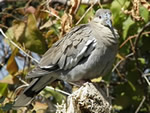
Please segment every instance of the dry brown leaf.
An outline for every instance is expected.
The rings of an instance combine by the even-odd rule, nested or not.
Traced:
[[[34,106],[34,110],[38,111],[38,113],[39,113],[40,110],[42,113],[42,111],[47,109],[48,105],[43,103],[37,102],[36,102]],[[43,113],[44,113],[44,112],[43,111]]]
[[[79,7],[81,0],[70,0],[71,6],[70,11],[69,9],[69,14],[76,14],[77,11]]]
[[[66,13],[62,16],[61,21],[61,32],[60,37],[62,37],[62,35],[68,32],[69,32],[69,31],[72,27],[72,15]]]
[[[65,12],[61,19],[61,30],[60,37],[62,37],[65,33],[69,32],[69,31],[72,27],[72,21],[73,23],[72,17],[73,19],[72,15],[76,14],[77,11],[79,7],[81,0],[71,0],[70,3],[71,6],[69,10],[69,13],[67,13]]]
[[[133,6],[131,10],[130,11],[126,10],[122,11],[126,14],[132,15],[131,16],[134,20],[139,21],[143,20],[144,19],[140,16],[139,12],[140,0],[134,0],[133,2]]]
[[[36,11],[36,9],[34,7],[30,6],[26,9],[25,10],[26,13],[30,13],[34,14]]]
[[[147,9],[148,9],[149,12],[150,10],[150,4],[145,0],[139,0],[141,1],[141,5],[142,5]]]
[[[57,11],[54,9],[50,7],[50,12],[58,16],[58,11]]]
[[[17,71],[18,73],[18,66],[16,62],[15,57],[18,51],[18,50],[19,49],[15,48],[11,55],[11,56],[8,61],[7,64],[7,68],[8,72],[12,75],[16,73]]]

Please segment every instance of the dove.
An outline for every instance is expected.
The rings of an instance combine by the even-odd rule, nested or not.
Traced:
[[[117,32],[113,27],[112,24],[111,15],[111,11],[108,9],[98,9],[95,14],[93,18],[89,23],[85,24],[81,24],[73,28],[50,48],[47,51],[42,57],[38,65],[36,65],[34,69],[28,73],[29,74],[25,77],[32,80],[28,87],[17,97],[13,106],[14,108],[18,108],[29,105],[30,104],[34,97],[43,89],[49,84],[56,80],[57,79],[62,80],[68,82],[73,82],[82,80],[95,78],[101,76],[105,76],[110,70],[115,59],[116,53],[117,55],[118,45],[118,38],[119,36]]]

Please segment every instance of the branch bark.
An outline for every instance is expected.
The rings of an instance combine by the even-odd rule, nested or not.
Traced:
[[[67,99],[67,103],[62,103],[62,105],[57,105],[57,109],[56,113],[109,113],[111,112],[111,108],[112,108],[110,103],[109,103],[108,99],[105,95],[104,91],[97,89],[92,83],[88,83],[88,82],[86,83],[76,91],[70,95]]]

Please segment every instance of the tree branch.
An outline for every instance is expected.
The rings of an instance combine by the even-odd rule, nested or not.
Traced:
[[[56,113],[83,113],[81,112],[88,113],[86,112],[91,113],[110,113],[112,107],[111,106],[111,105],[105,95],[106,95],[101,89],[97,89],[92,83],[88,83],[88,82],[86,83],[76,91],[70,95],[67,99],[67,103],[62,103],[62,105],[57,105],[57,109]]]

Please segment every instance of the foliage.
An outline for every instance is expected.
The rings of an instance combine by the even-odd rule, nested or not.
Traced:
[[[150,85],[149,81],[150,69],[150,24],[147,28],[145,25],[150,21],[150,4],[144,0],[136,0],[132,1],[128,0],[115,0],[106,4],[102,4],[103,8],[107,8],[112,11],[113,19],[113,23],[114,27],[118,30],[120,36],[119,41],[119,48],[117,56],[112,71],[112,73],[103,78],[108,85],[109,93],[112,98],[113,113],[120,113],[133,112],[146,113],[150,112]],[[46,0],[38,1],[40,0],[26,0],[24,1],[13,1],[0,2],[1,9],[0,16],[0,26],[8,37],[14,42],[23,50],[27,53],[31,55],[35,59],[37,59],[49,48],[67,32],[79,21],[80,24],[89,22],[93,16],[95,12],[99,7],[97,3],[94,6],[82,4],[76,6],[72,3],[70,7],[66,7],[63,5],[58,4],[56,5],[52,4],[48,4]],[[18,111],[12,110],[12,106],[15,96],[23,89],[15,90],[15,89],[26,82],[30,81],[25,79],[26,74],[34,67],[35,60],[29,58],[17,48],[7,39],[3,38],[1,42],[0,51],[0,65],[1,73],[3,69],[6,74],[8,71],[8,75],[0,81],[0,112],[4,112],[10,111],[14,113]],[[34,109],[25,111],[40,112],[41,108],[43,111],[51,109],[54,109],[54,104],[59,103],[67,97],[62,94],[51,90],[46,89],[39,95],[45,95],[35,100]],[[60,82],[57,82],[52,85],[57,88],[68,91],[65,86],[65,85]],[[90,8],[89,12],[85,16],[84,13]],[[82,15],[85,17],[80,21]],[[53,103],[53,106],[49,105]]]

